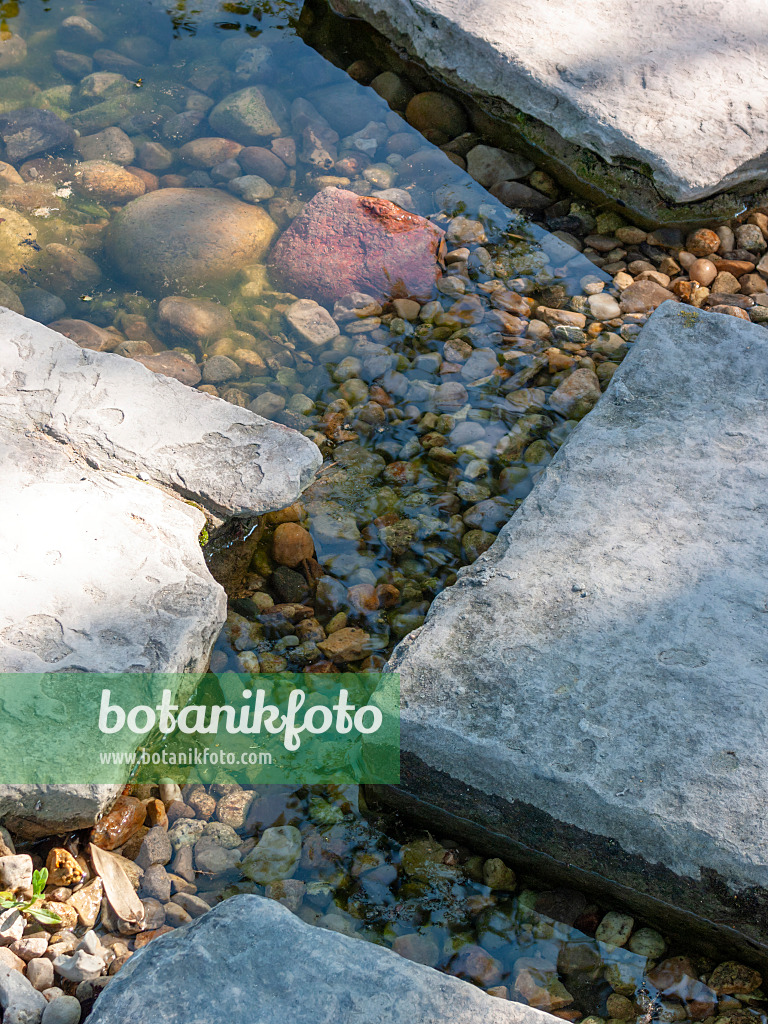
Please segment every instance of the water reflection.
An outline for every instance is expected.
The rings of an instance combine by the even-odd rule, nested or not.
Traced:
[[[216,672],[376,668],[400,638],[421,623],[435,595],[455,581],[457,570],[487,548],[607,381],[635,336],[630,324],[596,321],[586,298],[610,287],[610,279],[566,243],[505,207],[370,89],[331,65],[295,35],[298,3],[225,4],[54,3],[3,3],[0,47],[0,115],[10,115],[0,171],[0,279],[28,314],[80,341],[183,377],[214,395],[296,428],[317,442],[325,458],[324,469],[300,501],[239,540],[247,568],[229,581],[232,610],[211,665]],[[608,994],[635,996],[644,979],[645,957],[594,938],[603,915],[576,894],[559,896],[574,911],[564,921],[541,910],[558,902],[541,890],[490,884],[488,863],[468,850],[393,833],[358,814],[356,793],[299,791],[265,793],[253,805],[250,831],[295,823],[303,833],[300,910],[306,920],[354,933],[570,1018],[606,1012]],[[173,188],[184,195],[200,188],[239,197],[265,211],[279,232],[285,231],[313,197],[329,187],[384,200],[430,220],[446,233],[447,256],[429,300],[361,295],[328,304],[329,338],[318,340],[295,328],[295,303],[316,296],[283,291],[269,274],[270,251],[230,276],[182,289],[137,290],[131,262],[153,257],[136,246],[121,276],[106,241],[131,198]],[[259,89],[277,129],[227,132],[211,112],[246,87]],[[178,293],[218,304],[183,308],[197,320],[171,319],[161,300]],[[199,887],[260,889],[236,877],[199,876]],[[572,368],[583,370],[585,394],[566,395],[560,388]],[[53,129],[63,133],[57,145],[29,139]],[[298,553],[286,549],[286,525]]]

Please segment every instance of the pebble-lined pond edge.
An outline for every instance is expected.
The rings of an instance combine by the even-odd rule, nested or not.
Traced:
[[[646,231],[572,199],[545,173],[486,143],[455,99],[359,60],[348,69],[356,80],[369,83],[447,156],[441,156],[379,107],[368,123],[345,135],[330,126],[338,110],[296,107],[282,147],[250,146],[209,136],[203,113],[228,96],[221,66],[193,66],[188,81],[156,126],[133,101],[153,89],[153,76],[136,57],[142,44],[95,50],[83,24],[63,30],[65,76],[79,85],[25,80],[23,62],[2,71],[11,101],[78,124],[80,164],[30,155],[3,165],[4,232],[26,259],[3,267],[3,300],[52,323],[87,347],[108,348],[297,428],[316,440],[328,463],[303,502],[265,518],[233,590],[231,618],[212,662],[217,672],[380,667],[396,641],[421,622],[432,597],[455,579],[455,569],[486,549],[574,425],[593,406],[651,310],[668,298],[765,323],[768,220],[761,208],[711,229]],[[140,791],[124,799],[97,839],[117,820],[115,848],[139,866],[147,928],[134,937],[114,915],[81,845],[49,856],[49,898],[64,924],[53,940],[10,910],[7,950],[36,987],[57,980],[84,1003],[147,939],[204,911],[210,901],[242,885],[285,901],[307,921],[371,938],[495,991],[575,1019],[592,1016],[625,1021],[649,1012],[649,983],[670,995],[659,1015],[745,1024],[761,1014],[761,979],[744,966],[698,958],[617,908],[593,905],[575,891],[539,889],[515,878],[514,864],[475,854],[447,837],[392,838],[359,816],[355,794],[279,793],[258,795],[204,787],[183,792]],[[222,187],[286,228],[312,195],[334,187],[361,197],[374,192],[429,219],[446,233],[447,259],[434,299],[385,301],[356,291],[327,306],[273,286],[258,263],[243,272],[238,293],[162,302],[115,283],[101,263],[101,233],[120,206],[146,191]],[[257,82],[264,54],[230,35],[226,52],[245,82]],[[498,216],[508,202],[585,256],[566,255],[554,242],[531,242],[526,224]],[[32,865],[15,861],[4,884],[25,889]],[[280,50],[282,29],[267,26],[255,42]],[[472,190],[461,173],[466,167],[492,195]],[[293,103],[304,98],[289,77],[284,84]],[[102,88],[120,98],[105,110]],[[104,933],[81,937],[99,918]],[[15,134],[11,123],[4,139],[9,157]],[[183,61],[184,39],[172,51]]]

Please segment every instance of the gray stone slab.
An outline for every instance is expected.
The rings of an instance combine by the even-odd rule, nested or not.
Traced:
[[[554,1024],[557,1018],[528,1006],[493,997],[470,984],[407,960],[380,946],[306,924],[277,902],[249,894],[231,898],[191,924],[160,937],[135,954],[99,997],[89,1020],[94,1024],[190,1024],[217,1019],[233,1024],[316,1024],[320,1021],[336,1024],[476,1024]]]
[[[449,815],[457,830],[541,850],[556,862],[608,877],[628,894],[646,893],[765,941],[768,937],[768,724],[768,334],[755,324],[666,302],[652,317],[599,403],[576,429],[492,547],[435,600],[424,625],[399,644],[388,667],[401,673],[403,772],[401,789],[387,796],[409,806],[420,800]]]
[[[148,483],[93,468],[49,436],[11,432],[0,438],[0,515],[5,526],[3,587],[0,596],[0,671],[35,672],[66,670],[113,672],[136,671],[199,672],[205,669],[212,645],[226,616],[226,595],[207,570],[198,537],[206,521],[203,513]]]
[[[767,180],[768,125],[762,111],[768,96],[768,41],[763,0],[726,4],[710,0],[513,0],[331,0],[332,7],[341,14],[363,18],[458,87],[499,99],[550,126],[564,138],[594,151],[609,161],[623,156],[650,166],[659,189],[676,202],[686,202],[746,182]]]
[[[0,788],[0,819],[13,836],[33,839],[55,835],[60,835],[91,826],[109,809],[125,785],[91,784],[24,785],[3,784]]]
[[[296,432],[153,373],[127,358],[88,351],[41,325],[0,308],[0,520],[4,523],[0,605],[0,673],[80,671],[188,673],[191,680],[206,669],[212,647],[226,617],[226,594],[207,569],[198,537],[207,518],[190,500],[221,518],[245,512],[252,515],[289,504],[297,498],[322,461],[316,446]],[[0,785],[0,818],[25,834],[51,833],[90,825],[120,790],[120,786],[15,787]],[[14,690],[0,691],[0,714],[13,714]]]
[[[0,425],[2,481],[0,504],[8,528],[5,555],[6,585],[0,594],[0,671],[200,671],[225,617],[225,594],[208,573],[198,540],[205,516],[182,496],[218,514],[257,513],[281,507],[296,499],[322,461],[316,446],[297,432],[192,389],[119,356],[83,350],[63,336],[7,310],[0,310]]]
[[[67,338],[0,307],[0,389],[0,420],[22,421],[56,439],[97,468],[143,476],[221,515],[252,514],[287,506],[300,494],[322,462],[315,445],[297,432],[231,404],[192,389],[171,378],[156,374],[134,361],[120,356],[81,349]],[[17,375],[23,382],[8,390]]]

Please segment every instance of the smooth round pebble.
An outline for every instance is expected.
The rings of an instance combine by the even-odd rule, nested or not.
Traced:
[[[634,922],[632,917],[617,911],[609,911],[603,918],[596,932],[596,940],[615,946],[624,946],[629,938]]]
[[[81,1007],[77,997],[66,995],[62,995],[48,1004],[45,1008],[42,1015],[42,1024],[79,1024],[81,1017]]]
[[[450,138],[460,134],[466,130],[466,116],[462,107],[450,97],[433,91],[416,94],[409,102],[406,109],[406,120],[416,129],[423,132],[435,131],[444,132]]]
[[[705,287],[709,286],[715,279],[717,275],[717,267],[711,260],[704,258],[699,258],[689,265],[688,272],[690,278]]]
[[[590,310],[593,316],[600,320],[606,320],[613,319],[621,315],[621,308],[618,302],[610,295],[603,293],[589,295],[588,300]]]
[[[603,291],[606,283],[600,278],[595,275],[587,275],[580,280],[580,287],[586,295],[595,295]]]
[[[631,937],[628,944],[630,951],[640,956],[644,956],[650,960],[654,960],[662,956],[666,948],[666,943],[664,939],[658,932],[653,929],[647,927],[638,929]]]

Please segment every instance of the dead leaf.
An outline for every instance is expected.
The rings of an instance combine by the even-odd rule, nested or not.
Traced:
[[[144,921],[144,907],[137,895],[128,876],[115,855],[90,843],[90,853],[92,862],[97,873],[102,880],[106,897],[118,918],[131,925],[140,924]]]

